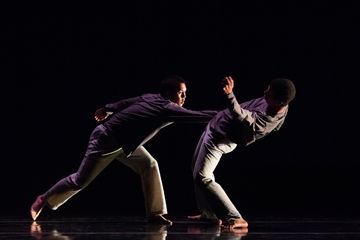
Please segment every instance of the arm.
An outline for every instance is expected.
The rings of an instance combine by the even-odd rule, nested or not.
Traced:
[[[223,89],[224,93],[227,107],[230,111],[233,117],[239,120],[243,123],[248,126],[252,125],[255,121],[255,120],[252,116],[252,112],[249,111],[245,109],[241,108],[240,104],[238,103],[236,98],[233,92],[234,84],[232,77],[227,77],[222,81]]]
[[[274,128],[274,124],[277,124],[278,121],[269,120],[267,115],[262,114],[256,111],[250,111],[241,107],[237,101],[235,96],[233,92],[232,92],[234,84],[232,79],[233,78],[229,77],[223,80],[223,88],[225,95],[226,102],[227,106],[231,113],[234,118],[239,120],[244,126],[250,129],[255,133],[259,133],[262,135],[257,135],[262,137],[267,135],[269,133],[274,130],[276,131],[280,129],[281,125],[283,124],[283,120]],[[287,112],[286,111],[284,117],[285,117]]]
[[[186,109],[175,104],[170,104],[168,107],[169,113],[167,121],[175,122],[180,123],[206,123],[210,121],[219,111],[211,110],[195,111]]]
[[[106,104],[105,107],[98,109],[95,113],[95,119],[96,121],[100,121],[104,120],[110,115],[114,113],[119,112],[124,109],[136,102],[140,97],[134,97],[136,98],[131,98],[119,101],[119,102],[114,103],[110,104]]]

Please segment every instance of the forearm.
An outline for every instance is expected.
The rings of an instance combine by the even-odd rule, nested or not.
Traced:
[[[243,112],[233,92],[232,92],[228,94],[224,94],[224,96],[227,108],[229,109],[232,115],[236,118],[241,118],[243,114]]]
[[[249,126],[255,122],[255,120],[252,115],[252,114],[253,113],[248,110],[241,108],[241,107],[236,98],[233,92],[229,93],[231,94],[226,94],[224,95],[227,107],[234,118],[239,120],[244,124],[248,126]]]
[[[115,103],[106,104],[102,109],[105,112],[119,112],[124,109],[136,102],[140,97],[134,97],[136,98],[131,98],[122,100]]]
[[[172,106],[169,112],[168,119],[168,120],[172,122],[191,123],[206,123],[210,121],[219,111],[214,110],[210,110],[196,111],[185,109],[181,107],[177,106]]]

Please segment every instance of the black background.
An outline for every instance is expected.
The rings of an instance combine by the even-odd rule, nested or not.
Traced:
[[[90,134],[97,124],[94,120],[94,111],[106,104],[145,93],[157,93],[162,78],[170,74],[178,74],[187,80],[187,99],[184,107],[193,110],[212,109],[221,110],[225,108],[220,83],[225,76],[232,76],[235,81],[235,94],[240,102],[261,97],[270,80],[277,77],[291,78],[297,88],[297,96],[291,104],[288,116],[281,130],[245,148],[238,147],[234,152],[223,157],[215,173],[217,180],[223,187],[245,218],[252,215],[267,216],[357,216],[359,212],[360,165],[358,159],[358,74],[359,60],[358,49],[359,20],[355,2],[286,1],[194,1],[190,3],[177,1],[104,1],[96,3],[84,1],[62,1],[42,2],[18,1],[3,6],[2,23],[2,122],[1,126],[2,148],[0,187],[2,201],[0,214],[28,214],[31,205],[38,195],[43,193],[60,179],[76,171],[85,152]],[[206,124],[175,124],[166,128],[145,145],[159,163],[170,214],[197,214],[190,168],[191,159],[198,140]],[[140,180],[131,170],[115,160],[94,182],[55,212],[46,209],[43,214],[108,214],[119,215],[132,214],[145,215]]]

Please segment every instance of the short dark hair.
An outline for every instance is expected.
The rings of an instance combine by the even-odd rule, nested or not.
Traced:
[[[291,100],[295,97],[296,91],[294,84],[289,79],[281,78],[275,78],[277,79],[273,79],[270,83],[270,89],[273,91],[274,95],[274,99],[283,102],[283,106],[284,106],[288,105]]]
[[[160,89],[161,94],[166,95],[167,90],[168,91],[171,92],[175,92],[179,91],[179,87],[181,83],[186,83],[186,81],[184,79],[177,75],[170,75],[163,79],[161,84]]]

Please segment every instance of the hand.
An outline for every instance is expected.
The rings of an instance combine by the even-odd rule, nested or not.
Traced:
[[[231,76],[227,77],[226,76],[224,80],[223,78],[222,84],[224,93],[226,94],[230,94],[232,91],[234,87],[234,82]]]
[[[98,121],[98,122],[103,120],[107,118],[107,116],[105,116],[102,110],[103,109],[98,109],[95,113],[95,120]]]

